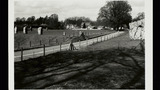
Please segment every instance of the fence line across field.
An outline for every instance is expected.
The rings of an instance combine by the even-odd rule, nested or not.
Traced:
[[[34,42],[38,42],[36,41],[30,41],[28,42],[28,46],[25,44],[25,46],[23,46],[24,44],[19,42],[18,42],[17,46],[18,45],[16,50],[20,50],[21,47],[23,47],[23,49],[25,49],[29,48],[27,49],[35,47],[36,48],[38,46],[44,45],[42,43],[48,44],[46,43],[48,43],[49,46],[51,46],[51,42],[53,44],[54,43],[58,44],[59,42],[60,39],[61,41],[61,37],[58,41],[57,37],[54,41],[49,39],[48,42],[43,42],[41,41],[43,40],[39,40],[39,44]],[[67,37],[66,34],[66,32],[63,32],[62,35],[63,36],[62,39],[63,42],[66,41]],[[39,27],[38,30],[40,36],[41,34],[41,29],[43,28]],[[24,27],[24,32],[26,35],[26,27]],[[69,39],[71,35],[74,36],[74,34],[67,34],[69,35]],[[100,33],[95,33],[98,34],[102,34]],[[79,33],[83,33],[81,32],[79,31]],[[93,32],[92,35],[94,34]],[[75,35],[78,36],[80,35]],[[65,35],[66,37],[64,37]],[[91,35],[91,34],[90,33],[90,35]]]
[[[115,33],[114,33],[107,35],[91,39],[90,39],[83,41],[74,42],[73,44],[76,48],[77,49],[82,49],[80,48],[85,47],[96,43],[111,39],[112,38],[116,37],[124,33],[125,32],[117,32]],[[58,52],[69,50],[70,46],[69,44],[63,44],[61,42],[58,46],[48,47],[46,47],[44,43],[43,47],[40,51],[36,52],[34,50],[34,55],[40,54],[44,54],[42,55],[45,56],[47,55],[48,52],[48,54]],[[24,59],[24,57],[33,56],[32,52],[31,54],[25,54],[23,50],[23,48],[21,48],[21,55],[19,56],[15,56],[15,58],[16,58],[20,57],[21,59],[22,62]]]

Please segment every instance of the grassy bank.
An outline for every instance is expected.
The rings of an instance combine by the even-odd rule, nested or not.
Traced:
[[[50,88],[54,89],[61,88],[68,89],[70,88],[75,89],[79,88],[80,89],[97,89],[118,88],[144,88],[144,55],[141,51],[137,50],[121,48],[120,49],[114,48],[110,49],[85,52],[80,51],[72,52],[60,52],[48,55],[45,57],[40,57],[32,59],[27,60],[22,62],[16,62],[15,65],[15,87],[18,88]]]

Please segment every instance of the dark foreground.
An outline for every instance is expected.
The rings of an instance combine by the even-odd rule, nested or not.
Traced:
[[[144,55],[143,51],[132,48],[133,49],[121,48],[111,48],[111,49],[92,51],[84,51],[60,52],[48,55],[45,57],[40,57],[32,59],[27,60],[22,62],[16,62],[15,65],[15,88],[18,89],[26,88],[27,89],[35,89],[37,88],[42,89],[46,88],[47,89],[107,89],[126,88],[130,89],[133,88],[144,89],[145,87],[145,80],[144,71],[145,73],[144,64],[145,60],[144,59]]]

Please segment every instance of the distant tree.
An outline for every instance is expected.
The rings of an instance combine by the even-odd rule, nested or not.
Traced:
[[[144,12],[140,12],[139,14],[138,12],[138,18],[140,19],[144,19],[145,17]]]
[[[20,19],[22,20],[20,21],[25,22],[26,20],[26,18],[24,17]]]
[[[49,24],[49,17],[46,15],[44,19],[44,24]]]
[[[39,25],[43,24],[44,20],[44,18],[42,17],[40,17],[36,19],[35,22],[35,23]]]
[[[99,14],[98,19],[103,20],[111,27],[113,27],[113,28],[118,30],[120,26],[121,27],[121,29],[124,24],[128,24],[127,25],[131,22],[132,18],[130,14],[130,12],[132,9],[130,5],[129,5],[127,1],[110,1],[106,3],[106,5],[101,8]]]
[[[134,21],[132,22],[140,20],[145,18],[144,12],[141,12],[137,14],[137,18],[136,16],[132,21]]]
[[[57,14],[53,14],[48,18],[47,22],[48,20],[48,27],[52,29],[58,29],[59,25],[58,19],[58,15]]]
[[[16,25],[20,24],[21,20],[20,16],[19,18],[18,16],[14,22],[15,24]]]
[[[14,23],[16,24],[14,25],[21,25],[26,24],[26,18],[24,16],[23,18],[17,17]]]
[[[83,28],[86,28],[86,24],[84,22],[83,24]]]
[[[57,29],[65,29],[65,23],[62,21],[60,21],[58,26],[60,27]]]
[[[65,18],[65,22],[64,20],[65,24],[70,24],[78,26],[76,27],[81,27],[82,22],[91,22],[91,20],[87,17],[70,17],[66,19]]]
[[[33,25],[35,22],[35,16],[30,16],[32,17],[28,17],[26,21],[27,24],[29,25]]]
[[[23,17],[24,18],[17,17],[14,22],[16,26],[17,25],[18,25],[22,27],[25,25],[26,25],[30,28],[31,25],[31,28],[36,28],[40,26],[44,27],[45,29],[47,27],[51,29],[64,29],[65,23],[62,21],[59,22],[58,19],[58,15],[56,14],[52,14],[52,15],[48,17],[49,16],[41,17],[40,17],[36,19],[35,16],[28,17],[27,19]]]

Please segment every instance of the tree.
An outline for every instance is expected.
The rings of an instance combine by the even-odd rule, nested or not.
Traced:
[[[26,20],[26,18],[24,17],[20,19],[22,20],[20,21],[25,22]]]
[[[129,5],[127,1],[110,1],[106,3],[106,5],[101,8],[99,14],[98,19],[101,20],[106,21],[104,22],[108,24],[107,25],[114,28],[115,29],[119,30],[119,27],[123,28],[122,27],[125,23],[128,27],[128,25],[132,20],[132,16],[131,18],[130,12],[132,9],[130,5]]]
[[[42,17],[38,17],[40,18],[36,19],[35,23],[36,21],[36,24],[40,25],[43,24],[44,18]]]
[[[21,18],[19,17],[17,17],[14,23],[16,24],[14,25],[16,25],[20,24],[21,20]]]
[[[35,21],[35,16],[30,16],[32,17],[28,17],[26,21],[28,25],[33,25]]]
[[[85,17],[70,17],[66,19],[64,20],[66,21],[64,21],[66,25],[69,24],[76,25],[77,27],[81,27],[82,22],[91,22],[91,20],[89,18]]]
[[[144,12],[141,12],[137,14],[137,18],[136,16],[132,21],[134,21],[132,22],[140,20],[145,18]]]
[[[44,19],[44,23],[47,24],[49,24],[49,17],[46,15]]]
[[[139,14],[138,12],[138,18],[140,19],[144,19],[145,17],[144,12],[140,12]]]
[[[25,17],[19,18],[21,17],[17,17],[14,23],[16,24],[14,25],[21,25],[26,24],[26,18]]]
[[[84,22],[83,24],[83,28],[86,28],[86,26]]]
[[[65,29],[65,23],[62,21],[60,21],[59,24],[59,29]]]
[[[58,19],[58,15],[56,14],[52,14],[48,19],[48,27],[52,29],[58,29],[59,25]]]

